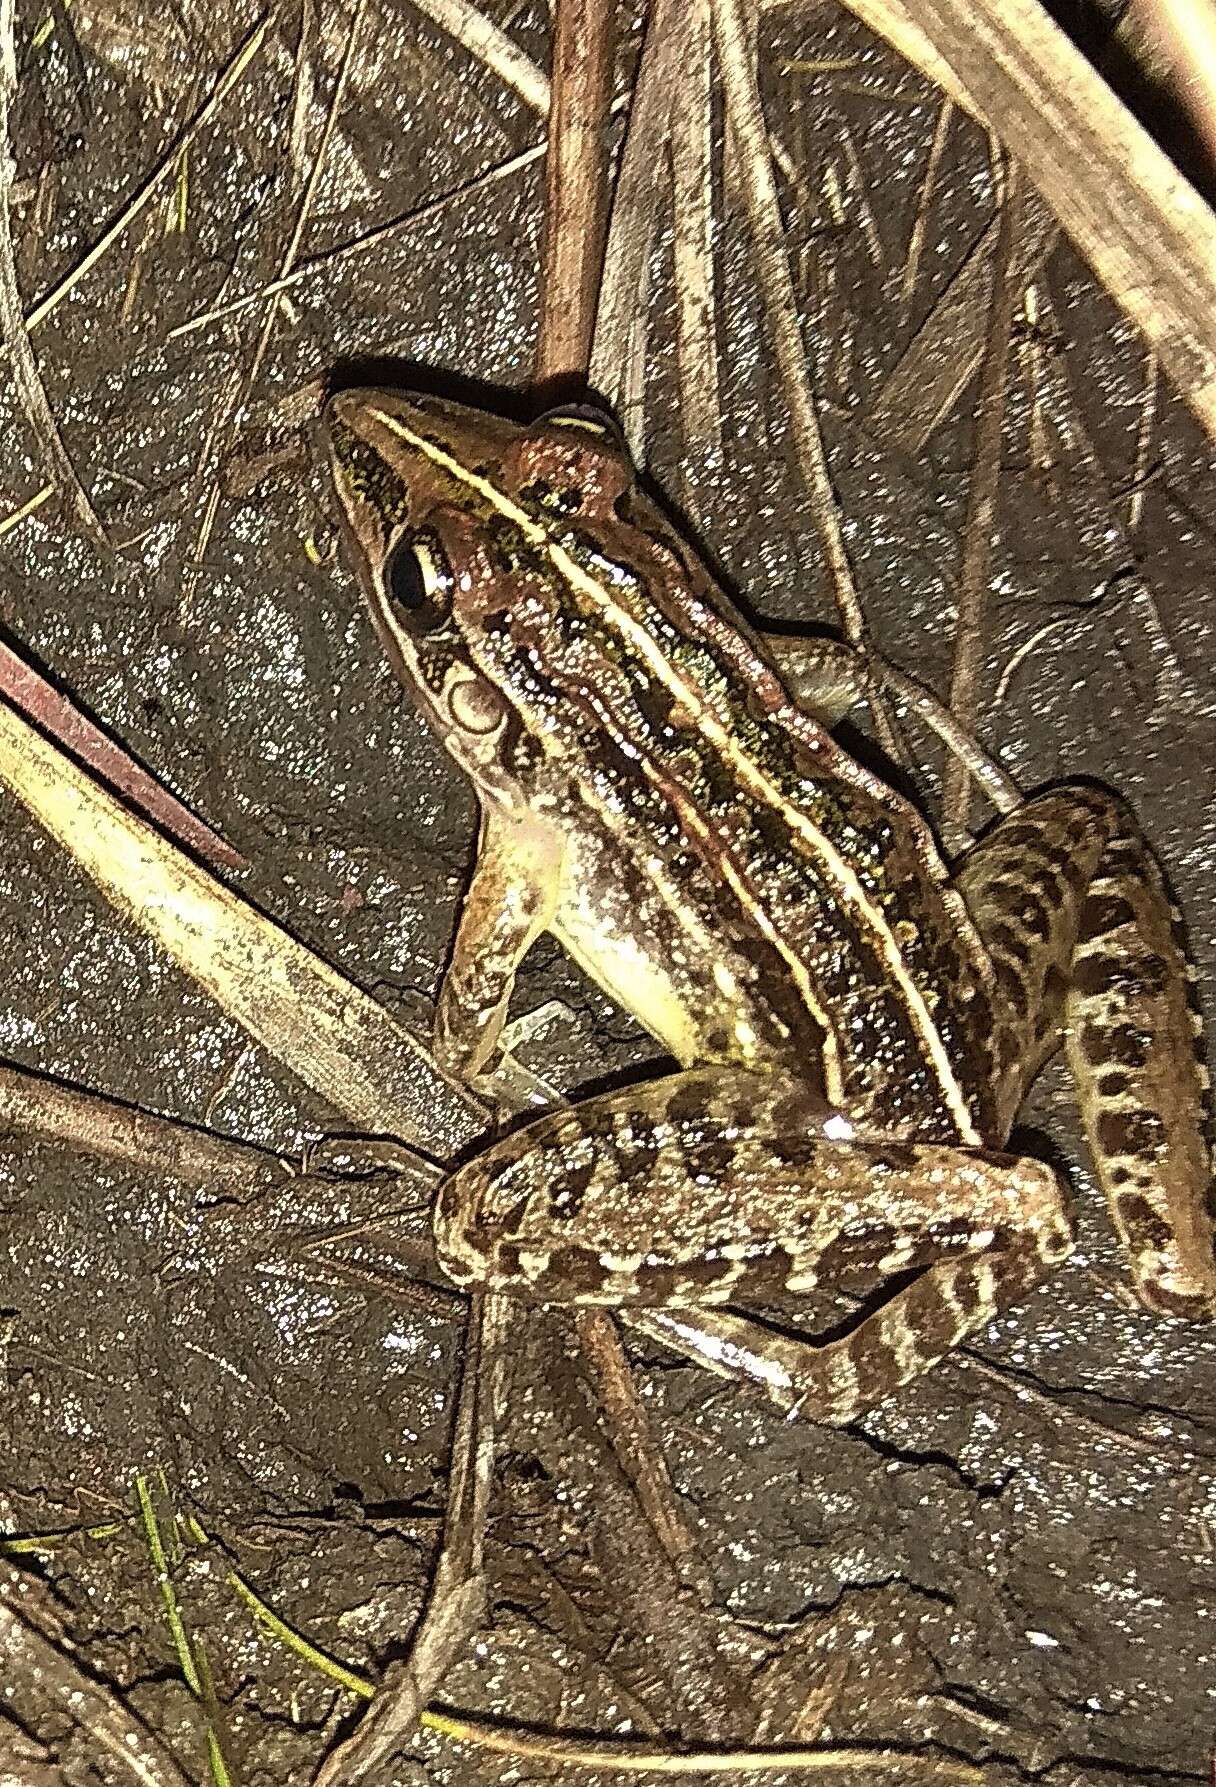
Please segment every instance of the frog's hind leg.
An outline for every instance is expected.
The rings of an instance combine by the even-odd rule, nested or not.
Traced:
[[[1072,1248],[1072,1229],[1055,1171],[1041,1162],[951,1143],[915,1143],[859,1128],[800,1081],[710,1066],[595,1097],[575,1108],[548,1113],[479,1154],[444,1181],[433,1223],[439,1259],[454,1281],[545,1300],[651,1310],[660,1337],[714,1368],[758,1384],[780,1406],[816,1420],[842,1424],[916,1376],[1034,1287]],[[894,1292],[847,1333],[821,1344],[713,1313],[708,1307],[847,1283],[856,1274],[888,1282]]]
[[[1163,875],[1131,813],[1117,797],[1098,787],[1076,784],[1038,797],[995,826],[962,864],[956,882],[993,958],[996,1008],[990,1043],[1002,1135],[1007,1132],[1030,1080],[1062,1040],[1067,1054],[1095,1167],[1128,1258],[1138,1298],[1154,1312],[1204,1320],[1216,1315],[1212,1174],[1208,1140],[1208,1077],[1200,1052],[1200,1021],[1192,1005],[1192,974]]]

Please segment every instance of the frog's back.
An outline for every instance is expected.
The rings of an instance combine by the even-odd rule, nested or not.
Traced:
[[[568,867],[556,931],[578,959],[685,1061],[722,1060],[821,1071],[826,1095],[859,1116],[879,1111],[887,1131],[973,1137],[992,1128],[984,1102],[985,957],[923,821],[907,803],[843,752],[820,725],[797,709],[754,637],[655,510],[635,497],[631,516],[582,514],[546,528],[546,549],[518,566],[515,599],[481,608],[479,651],[484,667],[518,707],[523,774],[531,761],[567,837]]]

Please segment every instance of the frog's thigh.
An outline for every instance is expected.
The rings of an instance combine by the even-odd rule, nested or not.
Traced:
[[[1200,1318],[1216,1314],[1211,1163],[1205,1139],[1207,1075],[1198,1051],[1199,1021],[1191,1006],[1191,973],[1164,878],[1132,815],[1119,799],[1101,788],[1077,785],[1042,795],[993,828],[962,866],[957,881],[994,961],[998,1002],[993,1037],[1002,1120],[1011,1122],[1029,1081],[1063,1035],[1094,1164],[1129,1259],[1138,1298],[1156,1312]]]
[[[438,1060],[450,1071],[467,1078],[479,1073],[492,1055],[504,1023],[517,969],[528,949],[552,919],[558,897],[562,849],[558,833],[528,815],[518,820],[487,810],[483,812],[476,865],[461,911],[451,958],[443,980],[435,1015],[434,1044]]]
[[[800,1361],[794,1400],[812,1417],[842,1422],[917,1374],[1047,1272],[1072,1246],[1072,1234],[1055,1176],[1047,1166],[988,1151],[855,1136],[847,1120],[793,1082],[713,1067],[598,1097],[576,1108],[548,1114],[479,1156],[445,1181],[436,1208],[435,1231],[440,1260],[453,1279],[550,1301],[673,1307],[744,1301],[833,1282],[851,1268],[888,1276],[924,1271],[848,1335],[824,1347],[792,1341]],[[717,1365],[766,1382],[746,1358],[718,1358]],[[752,1357],[764,1351],[759,1329]]]

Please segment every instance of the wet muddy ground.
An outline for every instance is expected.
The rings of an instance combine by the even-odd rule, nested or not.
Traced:
[[[370,363],[441,389],[452,376],[515,393],[526,383],[534,340],[542,163],[487,182],[485,173],[543,140],[537,113],[407,6],[371,0],[298,258],[311,270],[288,291],[245,399],[265,300],[175,336],[197,314],[257,291],[280,272],[352,19],[327,3],[283,13],[175,177],[33,337],[67,451],[117,549],[107,563],[54,499],[0,540],[4,633],[245,855],[242,890],[406,1021],[425,1027],[469,866],[475,814],[467,791],[390,676],[337,550],[332,499],[307,429],[323,381]],[[633,1348],[638,1379],[700,1559],[679,1600],[658,1591],[638,1513],[606,1450],[564,1328],[521,1316],[488,1538],[493,1616],[444,1690],[451,1704],[585,1732],[621,1729],[736,1741],[765,1737],[935,1744],[988,1764],[992,1781],[1206,1781],[1216,1715],[1216,1374],[1211,1336],[1129,1308],[1121,1263],[1079,1144],[1062,1077],[1048,1072],[1023,1120],[1025,1145],[1066,1162],[1080,1210],[1082,1246],[1064,1271],[959,1356],[844,1432],[802,1425],[655,1349]],[[190,1782],[209,1779],[200,1711],[182,1681],[133,1495],[139,1472],[178,1529],[168,1558],[189,1635],[205,1652],[233,1783],[303,1783],[360,1705],[258,1625],[232,1576],[330,1656],[371,1677],[408,1642],[438,1538],[462,1304],[326,1276],[292,1239],[344,1210],[258,1203],[239,1182],[200,1219],[197,1188],[24,1139],[0,1146],[0,1510],[9,1533],[44,1542],[12,1559],[92,1676],[114,1687],[171,1746]],[[1061,244],[1045,260],[1011,357],[980,731],[1026,789],[1067,774],[1101,777],[1131,797],[1173,880],[1208,990],[1216,957],[1216,698],[1212,676],[1213,450],[1084,266]],[[922,440],[904,354],[992,217],[989,143],[959,117],[945,139],[915,279],[903,275],[941,97],[831,5],[766,12],[760,41],[770,125],[791,170],[781,195],[838,496],[866,608],[884,651],[943,690],[973,443],[974,381]],[[0,1052],[8,1061],[285,1153],[343,1126],[109,908],[8,796],[0,881]],[[14,227],[27,304],[75,264],[159,161],[258,15],[243,6],[158,10],[83,3],[20,22]],[[649,463],[755,613],[790,621],[833,622],[740,229],[720,193],[724,445],[720,457],[687,453],[671,400],[671,244],[655,249]],[[565,1092],[654,1058],[655,1046],[546,942],[523,972],[515,1010],[558,1004],[524,1058]],[[24,1700],[17,1682],[0,1731],[0,1782],[125,1782],[121,1764]],[[469,1783],[549,1777],[426,1734],[385,1780]],[[3,513],[18,509],[48,478],[13,388],[2,385]],[[425,1244],[425,1209],[376,1183],[342,1195],[384,1211]],[[544,8],[497,6],[520,48],[545,64]],[[940,755],[910,723],[927,810],[936,811]],[[640,38],[622,12],[621,85]]]

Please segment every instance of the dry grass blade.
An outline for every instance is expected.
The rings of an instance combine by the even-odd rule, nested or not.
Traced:
[[[721,385],[717,342],[715,277],[713,253],[712,70],[709,0],[689,0],[679,102],[671,113],[677,361],[680,391],[680,415],[684,438],[690,452],[717,454],[721,446]]]
[[[509,36],[468,0],[413,0],[415,9],[451,36],[507,86],[528,106],[543,116],[548,114],[550,103],[549,84],[544,75]]]
[[[917,19],[1052,209],[1101,282],[1156,349],[1167,372],[1210,434],[1216,437],[1216,216],[1036,0],[918,0]]]
[[[979,675],[983,658],[988,605],[988,579],[998,494],[1009,353],[1014,314],[1021,297],[1018,282],[1011,276],[1015,243],[1020,229],[1022,183],[1019,165],[1006,163],[994,261],[992,302],[977,402],[974,448],[958,588],[955,646],[949,705],[960,725],[970,733],[976,729]],[[970,785],[967,769],[954,757],[946,765],[942,813],[948,841],[959,844],[966,835]]]
[[[0,1660],[3,1664],[5,1698],[29,1729],[37,1730],[48,1720],[64,1720],[86,1733],[108,1780],[143,1787],[191,1787],[171,1755],[128,1705],[79,1667],[65,1649],[59,1635],[49,1636],[50,1615],[36,1604],[37,1585],[12,1566],[0,1565]]]
[[[910,305],[918,279],[932,202],[955,108],[948,96],[940,104],[906,253],[900,289],[900,306],[903,311]]]
[[[599,0],[568,0],[558,8],[554,19],[552,104],[550,109],[542,261],[542,303],[534,382],[575,378],[581,383],[588,365],[601,275],[608,204],[608,126],[613,67],[614,11]]]
[[[368,1132],[389,1133],[443,1155],[475,1127],[466,1093],[444,1081],[424,1051],[375,1001],[178,851],[68,760],[6,704],[0,704],[0,781],[16,794],[125,917],[153,939],[262,1045],[352,1122]]]
[[[0,539],[17,527],[54,494],[56,487],[52,484],[45,484],[23,504],[0,520]]]
[[[932,312],[886,378],[867,413],[866,426],[869,437],[887,448],[918,457],[934,430],[953,407],[974,376],[983,358],[987,315],[990,307],[998,217],[989,225],[935,304]],[[1025,193],[1021,223],[1009,274],[1020,295],[1034,280],[1059,240],[1059,229],[1053,214],[1034,191]]]
[[[687,0],[654,0],[639,66],[633,104],[613,202],[590,364],[590,383],[612,403],[623,426],[635,461],[644,460],[642,380],[649,258],[663,185],[655,173],[660,166],[683,57]]]
[[[957,106],[984,123],[983,111],[970,94],[955,68],[942,56],[919,22],[919,7],[905,5],[902,0],[844,0],[844,4],[877,35],[883,37],[901,56],[950,97]],[[790,0],[767,0],[770,7],[786,5]]]
[[[500,1753],[546,1761],[558,1765],[578,1765],[627,1773],[642,1772],[665,1776],[738,1775],[772,1772],[845,1774],[854,1781],[862,1770],[869,1775],[897,1773],[900,1780],[914,1782],[983,1783],[983,1770],[972,1766],[932,1757],[916,1751],[870,1748],[779,1749],[747,1748],[685,1752],[619,1742],[589,1741],[552,1734],[504,1733],[457,1716],[427,1714],[427,1727]]]
[[[40,448],[43,464],[73,508],[82,531],[106,559],[113,558],[113,546],[84,489],[64,445],[32,349],[22,309],[12,233],[10,195],[16,167],[10,143],[9,108],[16,91],[13,0],[0,0],[0,338],[7,350],[21,405]]]
[[[294,187],[305,181],[305,148],[308,124],[314,94],[315,80],[313,58],[317,21],[314,0],[302,0],[297,45],[287,155]]]
[[[798,460],[811,497],[814,518],[831,579],[835,603],[845,637],[853,646],[864,647],[867,629],[845,544],[809,373],[775,185],[770,147],[757,83],[750,36],[741,0],[713,0],[714,39],[727,100],[728,122],[735,141],[745,193],[754,265],[786,402]],[[896,760],[900,755],[896,735],[882,703],[875,698],[870,705],[883,748]]]

